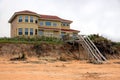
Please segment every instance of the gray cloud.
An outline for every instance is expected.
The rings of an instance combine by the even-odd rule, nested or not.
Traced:
[[[44,0],[0,0],[0,29],[1,27],[0,33],[0,37],[9,36],[10,34],[10,25],[7,23],[9,18],[13,15],[14,12],[24,10],[29,10],[34,11],[38,13],[43,14],[57,15],[63,18],[73,20],[73,22],[71,25],[71,26],[73,29],[77,29],[81,31],[81,34],[92,34],[97,33],[115,41],[120,41],[120,32],[119,34],[120,26],[120,0],[46,0],[48,1]]]

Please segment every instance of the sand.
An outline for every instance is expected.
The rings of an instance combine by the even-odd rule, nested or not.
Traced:
[[[79,61],[73,60],[75,61],[69,61],[65,62],[59,61],[52,62],[42,61],[35,60],[29,61],[14,61],[0,60],[0,80],[120,80],[120,60],[111,60],[106,63],[102,64],[94,64],[88,63],[85,61]]]

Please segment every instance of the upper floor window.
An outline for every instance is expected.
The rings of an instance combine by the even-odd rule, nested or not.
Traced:
[[[28,35],[28,28],[25,28],[25,35]]]
[[[23,33],[22,28],[18,28],[18,35],[22,35]]]
[[[66,26],[65,22],[64,24],[63,22],[63,26]]]
[[[46,26],[51,26],[51,22],[45,22]]]
[[[69,24],[66,25],[69,26]]]
[[[38,18],[36,18],[35,22],[37,25],[38,21]]]
[[[33,22],[33,16],[30,16],[30,22]]]
[[[57,23],[53,23],[53,26],[56,27],[57,25]]]
[[[30,35],[33,35],[33,28],[30,28]]]
[[[69,26],[69,23],[62,23],[61,26]]]
[[[28,22],[28,16],[25,16],[25,22]]]
[[[22,16],[19,16],[19,20],[17,21],[22,22]]]
[[[45,24],[42,22],[40,22],[40,26],[43,26]]]

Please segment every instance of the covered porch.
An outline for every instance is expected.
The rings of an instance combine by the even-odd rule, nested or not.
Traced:
[[[52,28],[44,28],[40,27],[39,29],[38,27],[38,34],[36,35],[41,36],[52,37],[61,38],[65,35],[68,35],[70,37],[76,36],[79,32],[79,31],[71,29],[66,29]]]

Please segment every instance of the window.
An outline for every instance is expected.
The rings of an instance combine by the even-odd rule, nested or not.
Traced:
[[[37,25],[38,21],[38,18],[36,18],[35,22]]]
[[[69,23],[62,23],[61,26],[69,26]]]
[[[66,26],[65,22],[64,24],[63,22],[63,26]]]
[[[33,16],[30,16],[30,22],[33,22]]]
[[[65,26],[65,23],[62,23],[61,26]]]
[[[56,27],[57,25],[57,23],[53,23],[53,26]]]
[[[63,26],[67,26],[67,24],[65,23],[63,23]]]
[[[28,22],[28,16],[25,16],[25,22]]]
[[[43,22],[40,22],[40,26],[43,26],[44,25]]]
[[[45,22],[46,26],[51,26],[51,22]]]
[[[43,30],[39,30],[38,33],[38,35],[42,36],[43,34]]]
[[[69,24],[66,25],[69,26]]]
[[[30,35],[33,35],[33,28],[30,28]]]
[[[22,22],[22,16],[19,16],[19,22]]]
[[[23,33],[22,32],[22,28],[18,28],[18,35],[22,35]]]
[[[25,35],[28,35],[28,28],[25,28]]]

